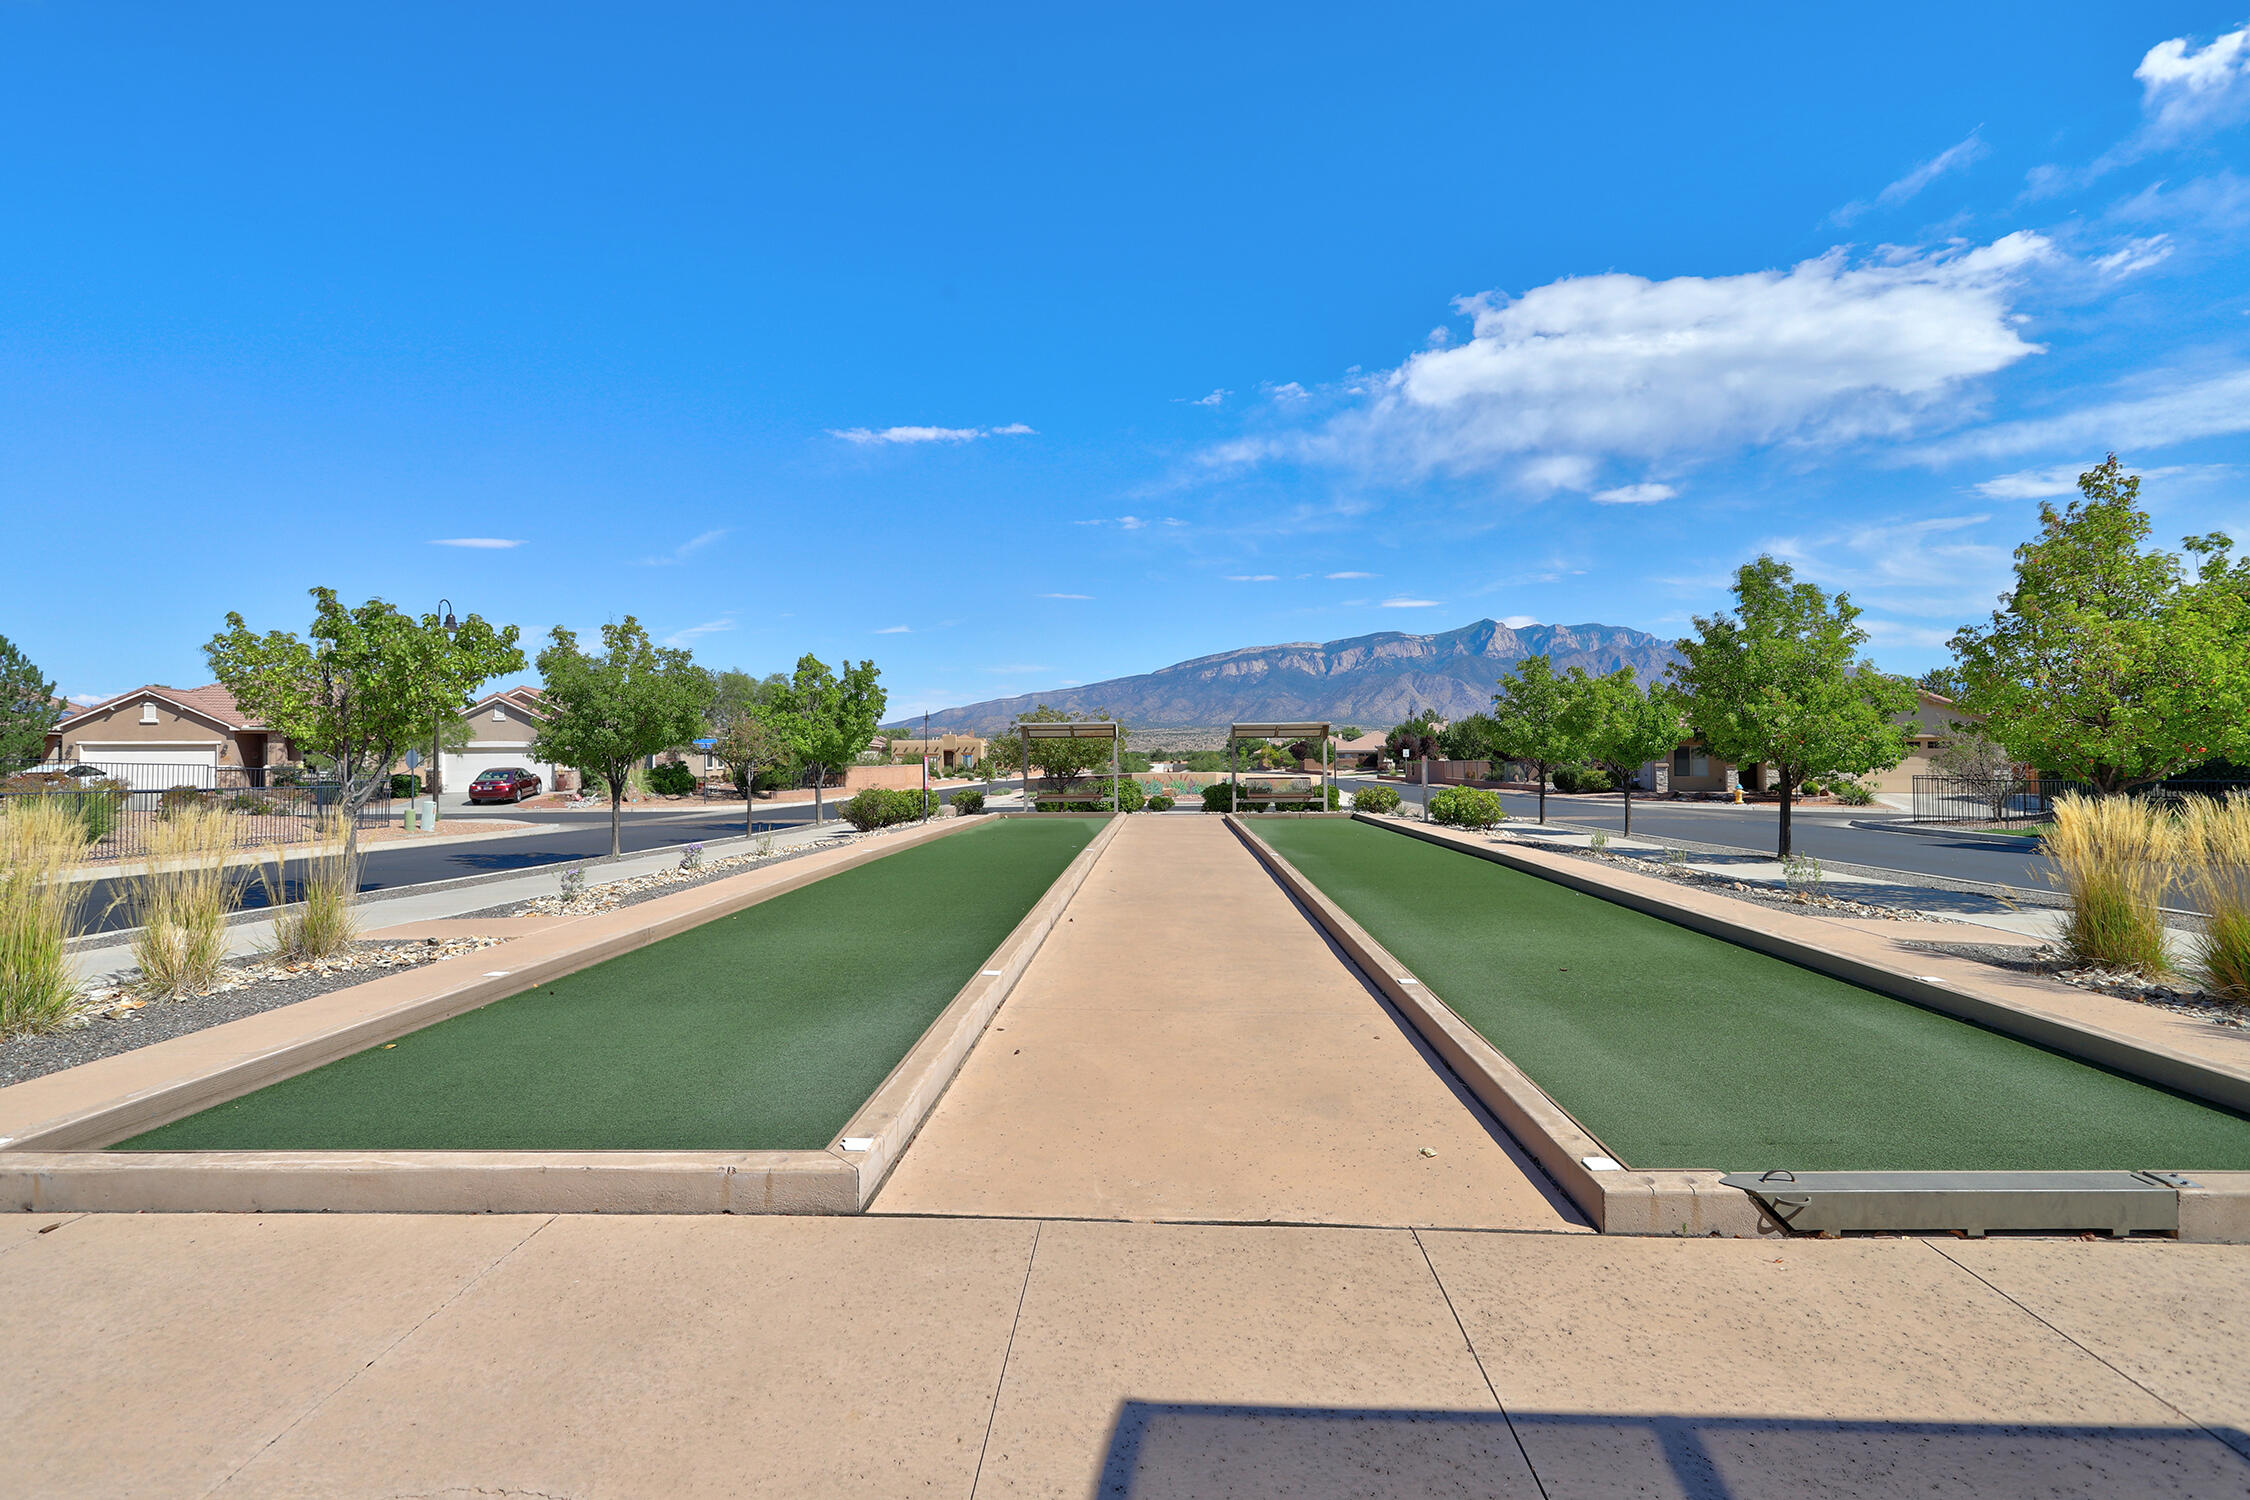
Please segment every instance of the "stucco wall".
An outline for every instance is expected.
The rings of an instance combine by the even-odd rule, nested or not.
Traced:
[[[217,746],[220,765],[242,765],[234,731],[217,727],[204,718],[181,713],[160,699],[131,699],[71,726],[60,738],[64,758],[99,760],[99,750],[84,746],[114,745],[153,749],[175,746],[194,754]],[[142,723],[144,701],[154,705],[154,723]]]

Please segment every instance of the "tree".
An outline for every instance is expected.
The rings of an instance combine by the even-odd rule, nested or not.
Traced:
[[[777,672],[761,680],[737,669],[714,674],[714,696],[708,719],[713,740],[712,754],[728,771],[733,782],[746,798],[746,833],[754,823],[754,802],[758,775],[788,764],[792,746],[776,724],[780,696],[787,690],[788,679]]]
[[[433,613],[411,618],[378,598],[347,610],[331,589],[314,588],[315,617],[306,639],[278,630],[255,636],[238,613],[227,614],[227,627],[203,648],[212,671],[243,711],[307,753],[330,761],[339,785],[339,809],[345,818],[347,868],[356,868],[358,814],[378,788],[387,788],[391,767],[406,750],[426,744],[433,724],[462,717],[485,680],[524,667],[516,626],[496,630],[473,613],[450,634]]]
[[[1029,751],[1031,765],[1056,791],[1068,791],[1071,783],[1080,776],[1096,770],[1107,771],[1112,761],[1112,742],[1105,739],[1033,739]],[[1086,713],[1074,713],[1039,704],[1031,711],[1017,715],[1006,735],[995,741],[994,748],[1007,743],[1006,764],[1019,768],[1023,759],[1023,740],[1014,727],[1029,723],[1108,722],[1112,718],[1106,710],[1098,708]],[[1129,733],[1121,724],[1115,748],[1120,757]],[[1028,807],[1032,794],[1027,775],[1025,793]]]
[[[1914,679],[1915,686],[1922,691],[1950,700],[1958,699],[1962,687],[1957,671],[1950,667],[1940,667],[1927,670]]]
[[[647,757],[700,737],[716,690],[713,682],[684,649],[656,646],[633,615],[620,622],[602,626],[603,654],[592,656],[581,649],[574,632],[555,626],[536,661],[544,682],[542,708],[549,716],[534,741],[533,754],[602,778],[609,790],[613,857],[621,853],[621,803],[634,765]]]
[[[1569,673],[1565,714],[1567,737],[1581,747],[1585,756],[1607,768],[1624,793],[1624,835],[1630,837],[1633,781],[1642,765],[1670,755],[1689,733],[1678,695],[1661,683],[1650,683],[1644,692],[1631,666],[1601,677],[1591,677],[1575,666]]]
[[[1341,741],[1348,743],[1361,737],[1363,732],[1359,725],[1344,725],[1338,732],[1338,736]]]
[[[823,819],[823,791],[830,775],[841,775],[871,743],[888,698],[878,682],[879,670],[871,660],[855,663],[845,659],[841,676],[811,654],[801,657],[791,678],[774,702],[773,724],[797,756],[814,774],[816,827]]]
[[[1910,683],[1880,672],[1857,654],[1868,633],[1855,623],[1861,612],[1842,592],[1832,598],[1812,584],[1796,582],[1790,567],[1765,555],[1736,572],[1734,614],[1695,618],[1698,636],[1675,643],[1683,659],[1669,669],[1689,700],[1687,715],[1709,750],[1740,766],[1772,764],[1781,795],[1777,853],[1786,860],[1792,849],[1792,807],[1796,788],[1809,776],[1867,772],[1896,766],[1906,755],[1905,734],[1893,718],[1911,712],[1918,701]]]
[[[1573,691],[1569,679],[1556,677],[1547,656],[1524,657],[1511,675],[1499,679],[1500,689],[1494,700],[1492,741],[1503,758],[1531,764],[1538,779],[1539,821],[1544,824],[1547,784],[1552,768],[1585,758],[1585,747],[1572,735],[1569,711]]]
[[[1489,760],[1495,758],[1495,734],[1497,726],[1490,715],[1473,714],[1454,721],[1438,734],[1438,748],[1443,758],[1455,760]]]
[[[1985,627],[1964,627],[1952,640],[1961,678],[1960,706],[1983,716],[1982,732],[2017,758],[2045,771],[2088,781],[2104,796],[2159,779],[2204,759],[2250,748],[2250,560],[2230,566],[2231,539],[2221,532],[2182,540],[2199,561],[2192,571],[2179,555],[2145,548],[2151,521],[2138,504],[2139,476],[2127,474],[2114,454],[2078,479],[2082,497],[2063,512],[2043,503],[2040,535],[2015,550],[2015,582]]]
[[[7,638],[0,635],[0,776],[44,760],[47,733],[60,716],[55,701],[55,682],[45,679],[33,663]]]
[[[2013,756],[2005,748],[1970,726],[1955,724],[1953,737],[1929,756],[1934,769],[1957,780],[1969,794],[1981,801],[1995,822],[2006,818],[2010,801],[2025,788],[2024,779]]]

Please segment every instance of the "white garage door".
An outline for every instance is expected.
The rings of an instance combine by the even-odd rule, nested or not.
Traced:
[[[82,743],[77,758],[126,783],[134,790],[162,790],[182,785],[209,788],[217,784],[218,747],[107,747]]]
[[[473,780],[484,771],[517,768],[527,770],[541,778],[544,790],[553,791],[555,784],[554,767],[533,759],[523,750],[508,751],[477,751],[443,756],[442,783],[446,796],[465,796]]]

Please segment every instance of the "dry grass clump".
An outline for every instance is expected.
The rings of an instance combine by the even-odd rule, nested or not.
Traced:
[[[2145,801],[2126,797],[2094,798],[2068,792],[2052,801],[2053,829],[2045,838],[2045,850],[2057,864],[2055,879],[2069,900],[2069,916],[2060,941],[2067,955],[2078,964],[2154,976],[2169,972],[2160,901],[2172,879],[2180,837],[2169,814]]]
[[[2250,793],[2235,790],[2224,801],[2205,797],[2190,798],[2180,819],[2181,842],[2194,861],[2192,882],[2206,916],[2197,956],[2210,992],[2231,1000],[2250,1001]]]
[[[205,994],[215,982],[226,952],[226,917],[234,905],[240,882],[225,860],[237,848],[237,822],[216,806],[183,805],[153,823],[145,835],[149,868],[135,881],[134,900],[138,926],[130,948],[140,972],[137,990],[154,999]]]
[[[88,886],[72,878],[82,869],[87,843],[84,821],[57,798],[16,798],[0,820],[0,1035],[51,1030],[73,1014],[79,997],[66,950]]]
[[[354,942],[359,934],[354,909],[358,882],[357,862],[349,846],[347,819],[333,814],[323,819],[311,844],[283,850],[264,878],[270,901],[278,906],[289,899],[283,866],[290,857],[303,860],[302,881],[293,906],[276,915],[271,955],[288,962],[329,958]]]

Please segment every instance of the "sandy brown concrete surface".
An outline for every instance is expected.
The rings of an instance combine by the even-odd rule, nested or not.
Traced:
[[[2023,1240],[1678,1241],[1532,1233],[924,1218],[79,1215],[1,1246],[0,1494],[29,1496],[558,1497],[841,1496],[1423,1497],[2240,1496],[2250,1492],[2250,1399],[2237,1356],[2250,1315],[2250,1248]]]
[[[1438,1064],[1218,819],[1129,819],[870,1208],[874,1212],[1585,1230],[1582,1218]]]

